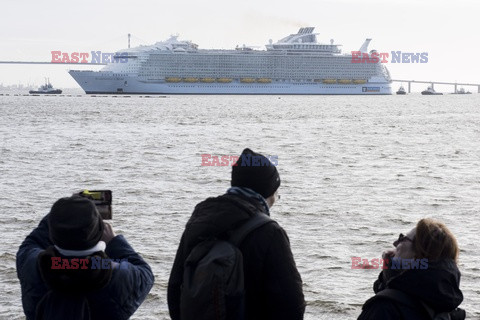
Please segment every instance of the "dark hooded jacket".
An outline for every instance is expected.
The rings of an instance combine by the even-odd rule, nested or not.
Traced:
[[[17,252],[17,274],[21,285],[23,309],[27,319],[36,319],[50,315],[56,315],[58,319],[71,319],[76,310],[84,311],[89,309],[90,319],[128,319],[136,310],[146,297],[153,285],[154,277],[149,265],[141,258],[121,235],[116,236],[108,243],[104,253],[108,258],[121,260],[120,264],[112,270],[99,289],[83,293],[81,295],[75,294],[78,288],[72,288],[72,295],[49,289],[41,275],[39,257],[45,257],[49,254],[54,254],[53,244],[50,239],[47,219],[47,215],[24,241]],[[80,318],[88,318],[87,313]],[[79,301],[85,305],[79,305]],[[76,318],[79,314],[74,314]]]
[[[436,262],[429,262],[427,269],[396,270],[388,269],[381,272],[378,279],[374,284],[374,292],[377,293],[387,288],[399,290],[407,295],[415,302],[419,303],[422,301],[431,308],[435,313],[450,312],[459,306],[463,299],[463,294],[459,288],[460,278],[460,272],[453,260],[444,260]],[[388,298],[374,296],[365,303],[361,314],[358,319],[361,320],[371,320],[378,319],[387,320],[400,319],[417,320],[430,319],[423,309],[420,304],[416,307],[406,305]]]
[[[249,233],[239,247],[243,256],[245,284],[245,305],[246,319],[251,320],[261,319],[266,320],[290,320],[303,319],[305,304],[302,288],[302,280],[297,270],[286,232],[276,223],[268,223]],[[168,286],[168,305],[172,320],[180,320],[180,299],[184,265],[185,260],[193,247],[204,239],[213,236],[220,238],[228,238],[228,232],[244,223],[256,212],[266,213],[260,203],[255,200],[235,195],[224,195],[216,198],[210,198],[198,204],[187,224],[180,243],[171,273]]]

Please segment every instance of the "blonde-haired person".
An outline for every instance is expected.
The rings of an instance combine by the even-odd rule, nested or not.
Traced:
[[[457,308],[463,300],[463,295],[459,287],[460,275],[457,265],[459,250],[455,237],[449,229],[441,222],[428,218],[419,220],[415,228],[411,229],[406,235],[400,234],[398,239],[392,243],[395,248],[384,252],[383,255],[387,268],[381,272],[373,287],[375,296],[366,301],[358,320],[388,319],[404,319],[413,320],[434,319],[440,316],[451,316],[444,319],[465,319],[465,311]]]

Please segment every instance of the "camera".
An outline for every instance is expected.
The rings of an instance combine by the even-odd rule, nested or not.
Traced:
[[[104,220],[112,220],[112,190],[84,190],[79,193],[80,196],[85,197],[93,201],[98,211]]]

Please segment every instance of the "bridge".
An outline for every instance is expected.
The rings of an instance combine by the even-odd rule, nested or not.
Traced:
[[[477,93],[480,93],[480,84],[467,83],[449,82],[428,81],[410,80],[393,80],[392,78],[392,82],[395,82],[408,83],[408,93],[411,93],[411,84],[414,83],[418,83],[429,84],[433,89],[435,84],[444,85],[453,85],[454,87],[454,91],[452,92],[457,92],[457,86],[470,86],[477,87]]]
[[[41,64],[64,65],[69,65],[67,64],[74,65],[106,65],[106,63],[95,63],[87,62],[89,63],[61,62],[47,62],[29,61],[0,61],[0,64],[38,64],[43,65]]]

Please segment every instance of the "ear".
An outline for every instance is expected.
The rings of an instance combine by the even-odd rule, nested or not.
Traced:
[[[269,208],[271,208],[275,202],[275,193],[273,194],[267,198],[265,199],[267,204]]]

